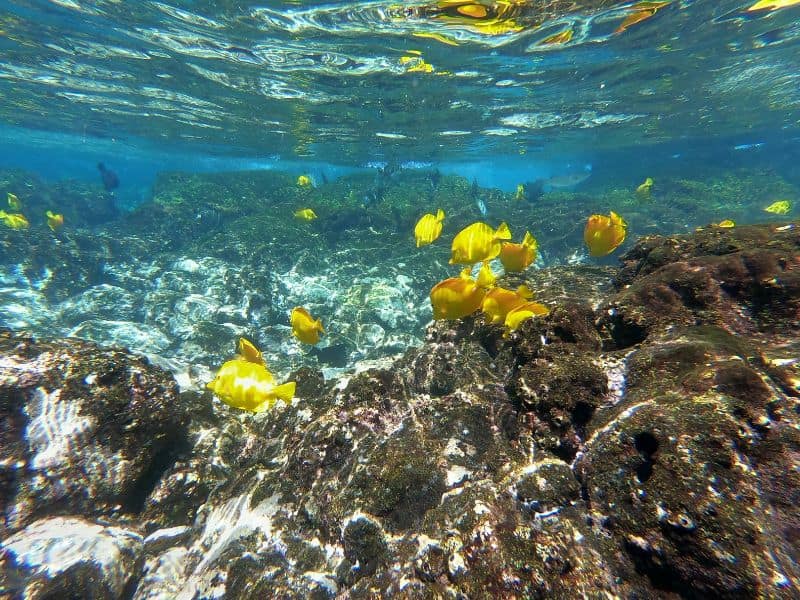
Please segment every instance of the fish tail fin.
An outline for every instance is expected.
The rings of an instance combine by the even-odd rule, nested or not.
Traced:
[[[528,230],[526,233],[523,240],[522,245],[528,248],[536,249],[538,245],[536,240]]]
[[[511,232],[506,222],[502,222],[500,226],[496,230],[494,238],[497,240],[508,240],[512,239]]]
[[[292,381],[293,382],[288,382],[274,388],[275,396],[283,400],[286,404],[290,404],[292,399],[295,396],[296,382]]]
[[[2,218],[8,216],[8,212],[7,214],[5,210],[0,210],[0,218]]]
[[[437,212],[436,216],[436,220],[439,222],[443,221],[445,217],[445,213],[442,209],[438,209]]]

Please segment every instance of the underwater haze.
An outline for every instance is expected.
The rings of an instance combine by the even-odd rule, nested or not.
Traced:
[[[800,0],[699,1],[521,0],[434,0],[423,2],[5,0],[0,9],[0,599],[487,598],[798,598],[800,591]]]

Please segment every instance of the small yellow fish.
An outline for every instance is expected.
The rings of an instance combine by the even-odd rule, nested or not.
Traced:
[[[501,253],[501,240],[510,240],[512,236],[507,224],[504,222],[495,230],[485,223],[477,222],[468,226],[456,235],[452,243],[450,264],[472,264],[493,259]]]
[[[52,212],[48,210],[45,214],[46,214],[47,223],[50,229],[55,232],[63,226],[64,222],[64,218],[62,214],[57,214]]]
[[[470,275],[470,268],[466,267],[461,273],[459,277],[449,278],[442,281],[433,286],[430,293],[430,299],[433,311],[433,318],[437,320],[446,319],[450,320],[463,318],[477,311],[480,307],[486,292]]]
[[[653,178],[647,177],[645,181],[636,188],[636,194],[644,198],[649,198],[651,193],[651,189],[654,184]]]
[[[292,311],[290,320],[293,334],[297,339],[304,343],[313,345],[319,342],[320,334],[325,334],[321,320],[317,319],[315,320],[305,308],[301,307],[295,307]]]
[[[717,226],[721,228],[733,228],[735,227],[735,223],[733,220],[727,219],[718,223]]]
[[[22,206],[20,201],[16,195],[12,193],[8,192],[7,195],[8,206],[11,211],[20,211]]]
[[[417,223],[414,230],[417,248],[433,243],[441,235],[442,227],[442,222],[445,217],[445,213],[442,209],[438,209],[436,215],[429,213],[422,216]]]
[[[590,256],[599,257],[607,255],[614,251],[625,240],[627,223],[618,215],[612,211],[609,216],[596,214],[588,217],[584,232],[584,240],[590,252]]]
[[[503,243],[501,249],[499,258],[506,272],[522,272],[535,261],[538,245],[536,239],[527,231],[521,244],[511,243]]]
[[[643,21],[648,19],[656,14],[656,12],[670,3],[668,0],[663,2],[640,2],[630,7],[632,14],[625,18],[614,32],[614,34],[619,34],[625,31],[630,27]]]
[[[535,316],[543,316],[549,314],[549,308],[542,304],[535,302],[526,302],[512,308],[506,316],[504,325],[508,328],[508,332],[514,331],[519,327],[521,323]]]
[[[747,9],[748,12],[752,12],[767,9],[771,11],[789,7],[800,4],[800,0],[760,0]]]
[[[234,359],[224,363],[216,375],[215,379],[207,384],[207,388],[213,392],[224,402],[232,407],[259,413],[272,408],[279,398],[289,405],[295,393],[296,382],[288,382],[276,386],[274,378],[265,365],[241,359]]]
[[[312,181],[309,175],[300,175],[297,180],[297,185],[302,188],[307,188],[312,186]]]
[[[293,213],[295,218],[299,220],[310,221],[318,218],[316,214],[313,210],[309,208],[299,209]]]
[[[533,297],[533,292],[524,285],[520,285],[516,291],[498,287],[492,289],[487,292],[481,305],[481,310],[488,316],[491,323],[504,323],[507,315],[510,311],[518,306],[527,302]]]
[[[420,72],[431,73],[434,71],[434,67],[429,63],[428,63],[422,58],[418,56],[403,56],[399,59],[399,63],[404,66],[407,72]]]
[[[518,184],[516,190],[516,192],[514,198],[515,201],[520,201],[525,199],[526,198],[525,189],[525,185],[523,184]]]
[[[789,213],[791,209],[791,203],[787,200],[780,200],[773,203],[763,209],[764,211],[775,214],[780,215],[785,215]]]
[[[240,337],[237,345],[238,358],[245,361],[260,364],[265,364],[262,354],[252,342],[243,337]]]
[[[6,211],[0,210],[0,221],[3,221],[6,226],[12,229],[17,230],[27,229],[29,227],[29,223],[25,216],[19,213],[7,213]]]

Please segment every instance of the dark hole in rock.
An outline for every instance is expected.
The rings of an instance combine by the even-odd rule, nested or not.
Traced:
[[[143,510],[146,501],[165,472],[169,470],[181,456],[189,450],[190,446],[185,432],[181,431],[178,435],[156,453],[149,465],[127,492],[122,501],[123,511],[130,514],[138,514]]]
[[[575,425],[585,425],[590,419],[594,411],[594,407],[587,403],[580,401],[576,403],[572,412],[572,420]]]
[[[650,432],[645,431],[639,433],[634,436],[634,445],[637,451],[641,453],[648,460],[657,452],[659,445],[657,438]]]
[[[653,470],[653,462],[649,460],[645,460],[635,469],[636,473],[637,479],[640,483],[644,483],[651,477]]]
[[[647,329],[635,323],[625,320],[617,315],[612,319],[610,330],[614,344],[612,345],[617,349],[625,349],[636,345],[645,341],[648,335]]]

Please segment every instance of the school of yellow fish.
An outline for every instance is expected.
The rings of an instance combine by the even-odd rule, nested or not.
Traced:
[[[504,325],[506,337],[528,319],[549,314],[549,308],[533,300],[534,293],[524,284],[513,290],[500,287],[490,265],[491,261],[498,258],[506,273],[521,273],[536,261],[539,245],[530,231],[526,231],[521,242],[515,244],[508,224],[503,222],[495,228],[481,221],[466,226],[454,236],[451,245],[450,264],[468,265],[456,276],[442,280],[433,286],[429,294],[434,320],[460,319],[481,311],[490,324]],[[257,413],[270,409],[280,400],[289,404],[294,396],[296,382],[277,384],[260,351],[247,338],[239,338],[236,357],[224,363],[207,387],[225,403],[232,407]],[[626,239],[627,222],[612,210],[609,215],[593,214],[588,217],[584,229],[584,241],[591,257],[603,257],[615,251]],[[313,317],[306,308],[297,306],[291,311],[290,320],[292,335],[303,344],[316,345],[325,332],[321,320]],[[444,210],[439,209],[434,213],[425,213],[414,226],[414,236],[417,248],[431,245],[441,236],[445,218]],[[22,211],[23,205],[17,196],[9,192],[7,196],[8,211],[0,209],[0,221],[13,230],[27,230],[31,225]],[[631,8],[637,10],[620,26],[621,30],[653,15],[665,2],[642,2]],[[778,215],[786,215],[793,209],[789,200],[778,200],[765,207],[764,211]],[[54,233],[64,226],[64,216],[47,210],[44,221]],[[649,177],[634,190],[641,199],[650,199],[655,180]],[[319,217],[311,207],[294,210],[293,216],[299,221],[311,221]],[[309,175],[299,175],[296,184],[301,189],[314,187]],[[777,2],[759,2],[749,10],[786,6],[790,4]],[[525,198],[525,186],[521,184],[516,189],[515,200],[520,201]],[[735,222],[726,219],[714,225],[720,228],[734,228]],[[560,44],[570,40],[565,36],[551,42]],[[472,271],[480,265],[475,276]]]
[[[16,195],[7,191],[7,199],[8,211],[0,209],[0,221],[7,227],[14,230],[26,230],[30,227],[30,223],[27,218],[22,212],[22,203]],[[46,223],[54,233],[64,225],[64,219],[63,215],[54,213],[48,209],[45,214]]]

